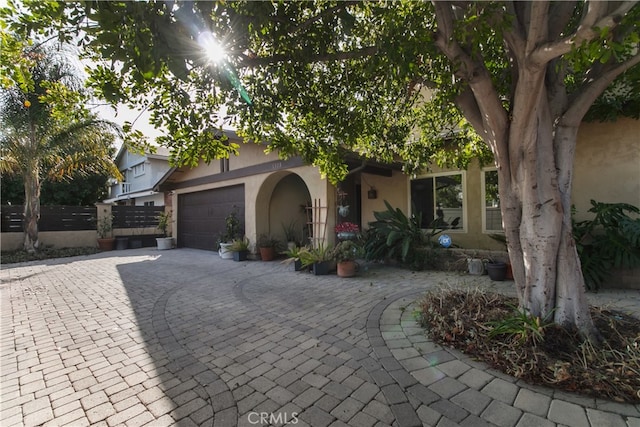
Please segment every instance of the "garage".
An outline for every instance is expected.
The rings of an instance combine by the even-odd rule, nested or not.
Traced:
[[[178,247],[182,247],[209,250],[217,250],[217,239],[225,230],[225,219],[230,212],[236,210],[243,229],[245,216],[244,195],[244,185],[235,185],[227,187],[178,195],[178,218],[177,222],[178,230],[177,243]]]

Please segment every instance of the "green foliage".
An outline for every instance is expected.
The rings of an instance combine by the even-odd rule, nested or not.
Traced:
[[[358,257],[362,255],[362,247],[354,241],[350,240],[345,240],[337,244],[333,251],[333,258],[338,262],[340,262],[357,259]]]
[[[280,241],[268,234],[261,234],[258,238],[257,245],[258,243],[258,247],[265,248],[276,248],[280,245]]]
[[[524,309],[517,308],[512,306],[514,312],[511,316],[506,316],[500,320],[488,322],[487,325],[492,328],[488,333],[489,338],[494,338],[501,335],[506,335],[519,345],[530,344],[535,346],[544,340],[544,329],[552,323],[550,322],[543,322],[539,317],[533,316]]]
[[[367,232],[364,247],[366,260],[376,260],[393,259],[420,268],[424,267],[428,252],[425,248],[432,246],[431,238],[442,230],[432,229],[428,236],[421,228],[421,213],[414,214],[408,217],[398,208],[393,208],[385,199],[386,211],[374,212],[375,221],[370,223]]]
[[[113,226],[113,222],[114,218],[112,214],[103,215],[97,224],[97,230],[99,238],[103,239],[110,238]]]
[[[268,143],[267,151],[278,151],[283,158],[300,155],[336,184],[347,172],[345,153],[354,152],[365,158],[388,162],[402,159],[406,173],[434,164],[465,167],[474,156],[490,162],[491,152],[479,137],[489,138],[480,128],[478,135],[463,116],[473,115],[454,106],[469,89],[470,81],[486,70],[506,115],[513,115],[519,72],[518,53],[504,45],[522,37],[533,3],[523,2],[514,7],[497,2],[452,3],[451,42],[461,45],[461,55],[473,59],[473,72],[461,61],[448,59],[438,47],[442,11],[432,2],[401,1],[385,3],[373,2],[106,2],[66,3],[25,0],[23,9],[10,4],[0,12],[4,25],[23,38],[2,41],[8,64],[17,57],[18,46],[34,32],[46,36],[57,35],[66,41],[81,33],[81,45],[96,64],[89,83],[107,101],[150,110],[153,124],[168,131],[159,141],[173,150],[172,163],[190,166],[235,154],[238,147],[227,144],[220,130],[223,125],[233,125],[249,140]],[[552,2],[545,9],[556,27],[534,45],[553,46],[562,36],[574,50],[550,61],[547,70],[552,89],[577,93],[636,54],[640,7],[635,7],[615,18],[616,27],[593,28],[593,35],[571,39],[587,9],[581,5]],[[637,115],[640,110],[638,66],[621,75],[617,85],[625,90],[609,90],[594,107],[596,118],[607,119],[620,114]],[[223,44],[228,54],[218,62],[212,62],[197,39],[208,30]],[[17,80],[29,80],[24,68],[7,66],[7,74]]]
[[[248,238],[244,237],[246,238],[238,239],[234,239],[229,249],[230,251],[235,252],[241,252],[248,251],[250,246],[250,242]]]
[[[218,243],[227,243],[231,242],[236,239],[242,238],[243,232],[241,225],[240,219],[238,217],[238,213],[237,209],[233,209],[225,218],[225,231],[218,239]]]
[[[624,203],[602,203],[591,200],[592,207],[587,211],[596,214],[593,219],[573,223],[573,231],[577,250],[580,258],[583,275],[588,289],[597,290],[602,283],[606,281],[612,268],[634,268],[640,266],[640,214],[640,209],[632,205]]]
[[[316,247],[305,250],[300,251],[299,256],[301,263],[302,267],[307,267],[315,263],[320,262],[331,261],[333,256],[333,248],[329,245],[322,242],[319,242]]]
[[[89,206],[108,198],[108,184],[110,176],[103,173],[98,173],[89,175],[81,174],[76,172],[68,179],[64,179],[61,181],[55,181],[49,180],[42,182],[42,186],[40,200],[41,205]],[[21,205],[24,204],[24,181],[20,175],[6,175],[2,177],[2,184],[0,187],[0,198],[3,204]]]
[[[169,237],[170,231],[171,219],[172,215],[171,211],[164,211],[157,216],[158,223],[157,228],[161,231],[162,237]]]

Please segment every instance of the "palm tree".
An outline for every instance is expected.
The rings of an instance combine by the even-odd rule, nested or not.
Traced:
[[[19,174],[23,177],[25,194],[24,213],[24,250],[34,252],[39,248],[38,223],[40,215],[40,193],[43,180],[69,179],[74,173],[88,174],[109,172],[113,177],[121,177],[111,157],[113,142],[120,131],[116,125],[98,118],[90,113],[85,106],[87,95],[83,86],[82,72],[69,53],[61,49],[53,50],[41,46],[24,52],[23,58],[28,67],[26,82],[13,81],[11,85],[0,89],[0,122],[2,129],[0,136],[0,173],[5,174]]]

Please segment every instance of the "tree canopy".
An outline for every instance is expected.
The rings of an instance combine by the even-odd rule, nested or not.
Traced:
[[[624,3],[606,19],[618,20],[615,31],[593,20],[599,13],[593,3],[569,2],[533,7],[523,2],[458,2],[450,19],[449,37],[454,38],[467,58],[451,61],[438,45],[444,26],[442,7],[426,2],[95,2],[71,3],[24,1],[27,13],[3,17],[12,28],[73,37],[60,29],[78,28],[84,31],[82,41],[99,63],[92,70],[91,83],[105,99],[151,110],[153,123],[167,130],[167,137],[158,141],[174,149],[174,161],[192,166],[234,152],[237,147],[225,143],[218,130],[223,125],[237,126],[250,140],[265,141],[284,156],[300,154],[336,181],[347,171],[342,161],[345,149],[377,160],[403,159],[408,173],[435,162],[463,166],[473,157],[490,158],[489,152],[454,102],[465,96],[472,74],[480,70],[489,74],[506,115],[514,113],[513,89],[518,70],[512,48],[505,43],[531,31],[527,19],[537,18],[546,36],[538,41],[554,40],[567,46],[554,62],[559,72],[555,78],[572,93],[577,94],[595,71],[601,72],[629,59],[637,45],[638,8]],[[609,119],[620,113],[637,117],[640,110],[639,72],[636,67],[624,73],[594,106],[592,118]],[[218,59],[206,53],[215,41],[225,50]]]

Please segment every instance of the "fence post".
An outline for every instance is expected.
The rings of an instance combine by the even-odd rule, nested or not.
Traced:
[[[99,202],[95,204],[97,209],[96,224],[96,231],[97,233],[97,228],[103,218],[107,217],[111,215],[112,215],[112,204]],[[113,234],[113,229],[112,232]]]

